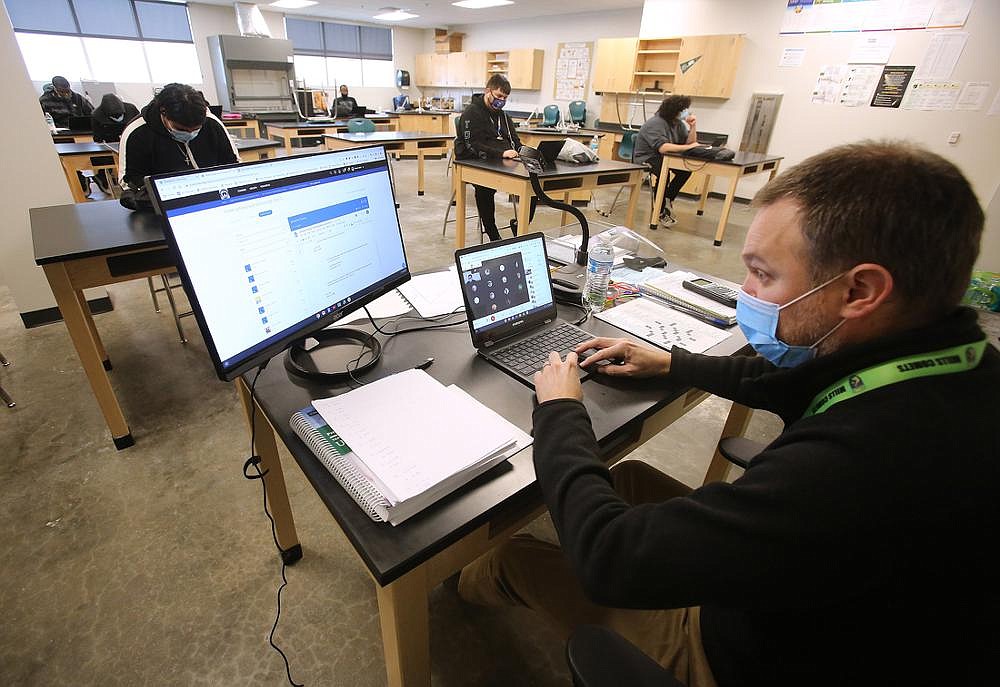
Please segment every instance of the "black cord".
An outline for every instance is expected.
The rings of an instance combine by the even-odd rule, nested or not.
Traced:
[[[285,556],[286,550],[282,549],[277,539],[276,530],[276,524],[268,508],[266,486],[263,479],[268,474],[268,470],[260,471],[261,457],[254,452],[255,444],[255,419],[256,415],[255,388],[258,378],[271,360],[269,359],[259,366],[250,386],[250,414],[251,432],[250,457],[244,464],[243,468],[244,478],[261,481],[263,494],[263,509],[270,523],[272,536],[275,546],[282,555],[281,575],[282,583],[277,590],[277,609],[274,621],[268,637],[269,644],[283,658],[288,682],[294,687],[303,687],[302,683],[296,683],[291,677],[289,661],[285,653],[274,641],[274,635],[280,618],[281,608],[281,595],[287,584]],[[249,473],[250,467],[256,474]]]
[[[411,327],[403,329],[397,328],[391,331],[387,331],[380,328],[365,306],[365,312],[376,331],[390,338],[395,336],[412,332],[425,331],[455,326],[464,324],[468,322],[468,317],[458,321],[418,327]],[[411,316],[402,316],[393,320],[394,323],[402,319],[416,319],[426,321],[433,321],[436,319],[444,319],[460,312],[464,311],[464,305],[461,310],[457,309],[453,311],[434,318],[415,318]]]

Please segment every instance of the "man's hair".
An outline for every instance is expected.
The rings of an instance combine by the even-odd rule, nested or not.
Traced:
[[[766,185],[754,198],[754,206],[767,206],[786,198],[796,203],[813,281],[817,283],[861,263],[877,263],[891,272],[896,290],[909,315],[919,320],[937,318],[955,307],[965,292],[978,251],[985,215],[968,181],[953,163],[916,145],[900,141],[867,141],[839,146],[807,159]]]
[[[69,81],[65,77],[57,75],[52,78],[51,82],[56,90],[70,90],[70,85]]]
[[[507,95],[509,95],[511,91],[511,86],[509,80],[503,74],[492,74],[486,84],[486,90],[498,90]]]
[[[679,113],[691,106],[691,98],[683,95],[672,95],[665,97],[658,109],[656,114],[667,121],[671,121],[675,119]]]
[[[158,109],[166,118],[183,126],[194,127],[202,124],[206,118],[207,104],[203,96],[189,85],[174,83],[165,85],[156,98],[156,104]]]

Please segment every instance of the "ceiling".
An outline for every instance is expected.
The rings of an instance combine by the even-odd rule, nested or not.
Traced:
[[[288,10],[271,7],[265,0],[256,3],[262,11],[282,12],[290,16],[296,16],[351,20],[368,23],[420,28],[443,28],[457,25],[521,19],[552,15],[601,11],[641,7],[644,0],[573,0],[570,5],[557,1],[543,2],[536,0],[516,0],[515,4],[492,8],[474,10],[451,6],[452,0],[351,0],[318,0],[319,4],[299,10]],[[420,17],[400,22],[381,22],[371,18],[381,10],[388,7],[404,9]],[[208,4],[233,6],[232,0],[192,0]]]

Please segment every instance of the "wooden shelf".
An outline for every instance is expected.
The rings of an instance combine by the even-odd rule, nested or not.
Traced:
[[[680,51],[675,49],[673,50],[638,50],[636,54],[679,54]]]
[[[644,71],[639,72],[635,72],[635,76],[675,76],[675,72],[662,72]]]

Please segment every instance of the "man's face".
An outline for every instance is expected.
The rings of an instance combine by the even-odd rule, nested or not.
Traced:
[[[340,93],[342,97],[347,97],[348,95],[348,87],[344,86],[340,86]]]
[[[161,118],[164,124],[168,129],[172,129],[175,131],[183,131],[188,132],[200,130],[202,128],[202,124],[191,126],[178,123],[168,118],[161,112]]]
[[[493,108],[495,100],[505,103],[508,96],[509,95],[498,89],[493,89],[484,91],[484,100],[487,106]],[[498,107],[493,109],[499,109]]]
[[[65,89],[55,88],[55,93],[61,98],[65,99],[69,99],[72,93],[71,89]]]
[[[787,199],[782,199],[760,209],[749,228],[742,252],[742,258],[748,270],[743,286],[744,291],[758,299],[782,305],[802,295],[815,286],[811,278],[809,258],[796,203]],[[778,338],[792,345],[811,345],[838,323],[835,283],[781,310],[777,332]]]

